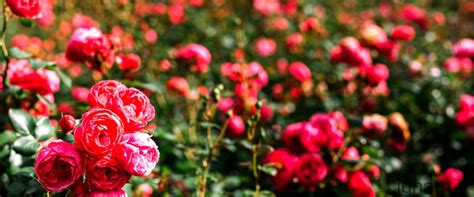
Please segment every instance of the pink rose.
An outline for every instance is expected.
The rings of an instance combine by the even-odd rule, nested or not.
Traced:
[[[90,27],[92,28],[79,28],[75,30],[67,45],[66,52],[66,57],[69,61],[76,62],[82,62],[86,61],[87,57],[87,54],[85,54],[84,49],[88,42],[92,39],[99,38],[103,36],[101,31],[94,27]]]
[[[121,189],[128,181],[130,179],[130,175],[117,164],[115,160],[111,159],[108,157],[104,157],[88,162],[86,170],[86,180],[92,190],[108,191]]]
[[[84,162],[80,153],[75,146],[69,143],[61,141],[52,142],[42,149],[40,151],[35,163],[35,172],[39,181],[40,181],[45,189],[52,192],[58,192],[67,189],[82,177],[84,169]]]
[[[267,57],[273,55],[276,49],[277,44],[276,43],[273,39],[263,38],[258,38],[255,44],[256,51],[259,56],[263,57]]]
[[[245,124],[241,117],[237,115],[232,115],[228,120],[228,124],[226,132],[230,137],[237,138],[241,137],[245,134],[245,130],[246,130]]]
[[[295,62],[291,63],[288,69],[288,71],[290,74],[292,76],[302,83],[313,80],[312,79],[312,76],[311,71],[304,63],[300,62]]]
[[[364,172],[360,171],[355,171],[350,177],[348,184],[348,188],[353,192],[353,196],[358,197],[375,197],[375,192],[373,188],[369,178]]]
[[[442,184],[445,189],[448,189],[452,191],[455,190],[459,183],[462,181],[463,177],[463,172],[457,169],[453,168],[449,168],[443,172],[444,173],[438,176],[438,181]]]
[[[453,51],[454,55],[458,57],[474,57],[474,39],[465,38],[463,39],[454,44]]]
[[[180,95],[185,96],[188,94],[189,90],[189,85],[186,79],[181,77],[171,77],[168,81],[166,86],[169,91],[172,91],[177,93]]]
[[[416,33],[413,27],[412,27],[408,25],[402,25],[395,27],[392,33],[392,38],[396,40],[406,41],[413,40],[415,37]]]
[[[114,80],[104,80],[97,83],[93,86],[91,87],[90,92],[88,97],[88,101],[92,108],[93,107],[100,107],[104,108],[105,107],[107,103],[109,98],[115,93],[113,92],[120,91],[126,89],[126,86],[119,82]]]
[[[129,173],[136,176],[148,176],[155,167],[157,162],[159,161],[159,152],[155,143],[149,135],[145,133],[138,133],[128,133],[123,135],[123,139],[124,143],[117,147],[114,151],[114,155],[121,167],[125,169]]]
[[[151,104],[148,98],[144,93],[137,89],[133,88],[128,88],[123,90],[115,92],[109,100],[106,107],[111,110],[120,117],[125,127],[125,132],[131,132],[140,131],[154,118],[155,114],[155,109]]]
[[[190,62],[191,64],[191,71],[201,73],[206,73],[208,70],[209,65],[211,61],[211,55],[208,49],[205,47],[199,44],[192,43],[185,46],[179,49],[178,52],[177,57],[181,59],[183,59]]]

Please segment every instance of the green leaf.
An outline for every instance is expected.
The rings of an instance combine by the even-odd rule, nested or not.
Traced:
[[[0,147],[13,142],[15,141],[16,137],[15,133],[12,131],[6,130],[8,131],[5,131],[1,133],[0,134]]]
[[[31,156],[33,155],[39,150],[40,146],[40,145],[33,136],[29,135],[30,136],[24,136],[19,138],[15,141],[13,145],[13,149],[18,153],[24,156]]]
[[[278,171],[277,170],[274,166],[270,164],[264,164],[263,166],[259,165],[258,168],[261,171],[271,176],[276,176]]]
[[[29,59],[29,62],[31,66],[35,69],[42,68],[46,68],[52,70],[54,70],[55,64],[55,62],[44,61],[37,59]]]
[[[33,20],[27,18],[21,17],[20,20],[21,24],[26,27],[31,27],[33,23]]]
[[[25,111],[21,109],[10,109],[9,112],[9,117],[12,124],[15,129],[15,131],[23,135],[28,135],[32,133],[34,131],[36,123],[35,123],[34,119],[30,114]]]
[[[32,57],[33,56],[29,53],[21,50],[15,47],[14,48],[10,48],[9,51],[9,55],[15,58],[20,59],[24,59]]]
[[[57,72],[61,80],[61,83],[67,87],[69,90],[72,86],[72,81],[70,77],[60,70],[57,66],[53,66],[53,67],[48,66],[44,68],[48,69],[53,70]]]
[[[44,141],[54,136],[55,136],[55,126],[54,128],[51,124],[50,126],[50,122],[48,118],[40,118],[36,124],[35,135],[39,142]]]

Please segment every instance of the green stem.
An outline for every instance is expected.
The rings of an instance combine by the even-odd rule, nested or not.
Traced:
[[[7,77],[7,73],[9,66],[9,61],[10,63],[9,57],[9,53],[5,43],[6,32],[7,28],[8,21],[8,17],[6,13],[6,7],[7,7],[4,0],[1,0],[2,8],[2,19],[3,19],[0,38],[0,43],[1,51],[6,63],[5,68],[3,72],[3,86],[4,90],[9,88],[8,78]]]

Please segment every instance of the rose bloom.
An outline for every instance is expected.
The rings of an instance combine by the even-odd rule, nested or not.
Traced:
[[[412,27],[408,25],[401,25],[396,27],[395,27],[392,33],[392,38],[396,40],[406,41],[411,40],[413,40],[415,37],[416,33],[413,27]]]
[[[455,56],[460,57],[474,57],[474,39],[473,39],[466,38],[462,39],[456,43],[455,44],[453,48],[453,52]]]
[[[71,94],[74,99],[74,100],[82,102],[88,102],[88,97],[90,92],[88,88],[82,87],[73,87],[71,90]]]
[[[298,183],[305,187],[311,189],[309,190],[314,190],[317,186],[317,184],[323,181],[326,176],[328,172],[328,168],[321,157],[317,154],[305,154],[299,158],[299,160],[295,170],[295,174],[298,179]]]
[[[360,171],[355,171],[350,177],[348,184],[348,188],[353,192],[353,196],[358,197],[375,197],[375,192],[372,186],[369,178],[364,172]]]
[[[265,16],[268,16],[275,13],[279,12],[280,7],[280,3],[279,0],[253,0],[253,8],[259,13]]]
[[[118,116],[110,110],[106,109],[98,108],[94,108],[83,115],[81,124],[75,129],[74,134],[74,139],[78,147],[83,150],[88,154],[93,157],[98,157],[103,156],[110,153],[120,141],[124,130],[124,126],[122,122]]]
[[[362,40],[366,43],[372,46],[377,46],[383,43],[387,42],[388,39],[386,34],[384,30],[380,27],[374,24],[366,24],[361,28],[360,35]]]
[[[189,91],[189,85],[186,79],[181,77],[171,77],[168,81],[166,86],[167,86],[168,91],[174,91],[183,96],[187,95]]]
[[[99,107],[103,108],[105,107],[107,103],[109,98],[113,95],[115,91],[120,91],[126,89],[125,85],[117,81],[113,80],[104,80],[97,83],[91,87],[90,92],[88,96],[88,101],[90,106],[93,107]]]
[[[120,189],[116,189],[118,190],[106,191],[97,191],[97,190],[89,192],[86,196],[89,197],[127,197],[127,194],[124,190]]]
[[[387,118],[379,114],[374,114],[370,115],[364,115],[363,118],[362,125],[362,129],[367,132],[369,132],[369,135],[377,134],[379,135],[383,135],[386,130],[387,130],[388,122]]]
[[[13,85],[16,85],[23,89],[31,92],[35,92],[39,94],[44,95],[58,92],[60,85],[60,80],[59,76],[56,71],[50,70],[43,68],[39,68],[33,72],[28,74],[14,82]]]
[[[129,174],[137,176],[148,176],[155,167],[157,162],[159,161],[159,152],[155,143],[152,139],[151,136],[145,133],[127,133],[122,136],[124,143],[117,147],[114,151],[114,155],[121,167],[125,169]]]
[[[276,49],[277,44],[276,43],[273,39],[264,38],[260,38],[256,41],[255,45],[256,51],[259,56],[263,57],[267,57],[273,55]]]
[[[150,102],[148,97],[144,93],[137,89],[133,88],[127,88],[127,89],[115,92],[109,100],[106,107],[112,111],[120,117],[125,126],[125,132],[133,132],[142,130],[155,116],[155,110],[153,106]]]
[[[94,190],[107,191],[121,189],[129,180],[131,175],[129,174],[118,165],[117,162],[109,157],[99,158],[94,160],[87,163],[86,172],[86,180],[90,187]]]
[[[273,185],[276,190],[282,190],[287,187],[287,185],[291,183],[294,176],[295,168],[298,161],[298,158],[290,153],[287,149],[276,149],[266,155],[264,161],[265,164],[276,164],[277,174],[271,177]]]
[[[6,3],[10,8],[13,13],[18,16],[30,19],[34,19],[42,17],[42,13],[41,12],[45,2],[41,2],[41,0],[6,0]]]
[[[472,72],[473,68],[473,64],[471,59],[467,57],[451,57],[447,59],[446,59],[444,63],[444,67],[448,72],[455,73],[468,74]]]
[[[66,51],[65,53],[66,57],[69,61],[76,62],[84,62],[87,58],[87,54],[83,51],[89,40],[92,39],[99,38],[103,36],[101,31],[98,29],[94,27],[90,28],[79,28],[75,30],[67,45]]]
[[[439,175],[437,179],[442,184],[445,189],[453,191],[454,190],[455,190],[459,183],[462,181],[463,177],[463,172],[457,169],[453,168],[448,168],[447,170],[442,173],[444,174]]]
[[[312,79],[312,76],[311,71],[304,63],[300,62],[295,62],[291,63],[288,69],[289,74],[295,78],[302,83],[313,80]]]
[[[120,54],[116,57],[115,61],[120,69],[121,70],[137,70],[140,68],[141,60],[140,56],[136,55],[138,54],[131,53],[129,54]]]
[[[152,29],[148,29],[150,30],[145,31],[143,37],[144,35],[144,40],[149,44],[154,44],[156,43],[158,39],[158,35],[156,31]]]
[[[38,179],[46,190],[53,192],[58,192],[67,189],[82,177],[84,169],[84,162],[80,153],[75,146],[67,142],[59,141],[52,142],[41,150],[40,150],[35,162],[35,172]]]
[[[358,160],[360,156],[359,155],[359,151],[353,146],[351,146],[344,150],[343,154],[341,155],[341,159],[346,160],[352,161],[357,160]]]
[[[367,77],[370,84],[375,85],[379,84],[379,83],[387,80],[389,76],[389,70],[387,66],[383,64],[377,64],[375,65],[370,67],[367,73]]]
[[[208,49],[205,47],[199,44],[192,43],[185,46],[179,49],[178,52],[177,57],[191,62],[192,66],[191,67],[191,71],[197,72],[203,74],[201,73],[206,73],[208,70],[209,65],[211,61],[211,55]]]

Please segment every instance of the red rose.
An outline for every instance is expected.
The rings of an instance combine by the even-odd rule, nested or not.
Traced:
[[[313,189],[317,187],[317,184],[323,181],[326,176],[328,172],[328,168],[321,157],[317,154],[305,154],[299,158],[299,161],[296,168],[295,173],[298,179],[298,183],[307,188]]]
[[[191,71],[201,73],[206,73],[208,70],[209,65],[211,61],[211,55],[208,49],[205,47],[201,45],[192,43],[185,46],[179,49],[178,52],[177,57],[183,59],[187,61],[190,61],[191,65]]]
[[[152,139],[149,134],[142,133],[136,132],[138,133],[128,133],[123,135],[124,143],[117,148],[114,152],[115,157],[116,157],[119,164],[129,173],[136,176],[148,176],[155,167],[157,162],[159,161],[159,156],[160,154],[155,143]]]
[[[171,77],[168,81],[166,86],[169,91],[174,91],[183,96],[187,95],[189,91],[189,85],[186,79],[181,77]]]
[[[36,160],[35,165],[35,172],[39,181],[43,186],[47,190],[53,192],[58,192],[68,188],[72,185],[82,176],[84,169],[84,165],[83,160],[80,153],[75,146],[69,143],[61,141],[55,141],[57,142],[52,142],[47,146],[41,149]]]
[[[119,82],[114,80],[104,80],[95,84],[90,90],[90,92],[88,96],[88,101],[92,108],[93,107],[105,107],[109,98],[115,93],[113,92],[120,91],[126,89],[126,86]]]
[[[109,100],[106,107],[111,110],[118,115],[121,119],[125,126],[125,132],[132,132],[141,131],[147,124],[150,121],[154,118],[155,114],[155,109],[151,104],[147,96],[142,92],[137,89],[133,88],[127,88],[127,89],[115,92]]]
[[[464,38],[455,43],[453,47],[453,52],[455,56],[460,57],[474,57],[474,39]]]
[[[292,155],[288,150],[284,149],[277,149],[267,154],[265,157],[264,163],[268,164],[271,163],[278,164],[276,168],[277,172],[276,176],[272,177],[273,184],[276,190],[281,190],[285,188],[292,180],[294,176],[295,167],[297,163],[298,159],[298,158]]]
[[[372,187],[370,180],[366,174],[364,172],[360,171],[356,171],[356,172],[352,174],[349,180],[348,186],[351,191],[353,192],[353,196],[358,197],[375,197],[375,193],[373,188]]]
[[[42,17],[42,13],[41,13],[44,2],[40,2],[40,0],[6,0],[7,5],[8,5],[13,13],[18,16],[30,19],[34,19]]]
[[[91,188],[91,189],[96,190],[105,191],[118,190],[122,188],[129,180],[131,175],[124,170],[120,168],[116,161],[111,159],[108,157],[105,157],[89,162],[86,169],[86,176],[87,182]]]
[[[121,138],[124,131],[124,127],[119,117],[111,111],[107,109],[96,108],[87,112],[83,115],[81,124],[76,129],[74,133],[74,139],[79,148],[85,151],[90,155],[94,157],[103,156],[111,152],[119,142]]]
[[[101,31],[94,27],[90,27],[92,28],[79,28],[75,30],[67,45],[66,51],[65,53],[66,57],[69,61],[78,62],[82,62],[86,61],[87,57],[87,54],[85,54],[84,49],[86,45],[90,39],[99,38],[103,36]]]
[[[88,89],[84,87],[73,87],[71,90],[71,95],[74,99],[74,100],[82,102],[88,102],[89,89]]]
[[[396,40],[400,40],[404,41],[413,40],[415,37],[416,32],[415,32],[414,28],[408,25],[401,25],[396,27],[395,27],[392,33],[392,38]]]
[[[121,70],[138,70],[140,66],[141,62],[141,57],[136,54],[131,53],[129,54],[119,54],[116,58],[116,62]]]
[[[459,183],[462,181],[463,177],[463,172],[457,169],[453,168],[448,168],[444,173],[438,176],[438,181],[442,184],[445,189],[454,190],[455,190]]]
[[[312,79],[312,76],[311,71],[304,63],[300,62],[295,62],[291,63],[288,69],[288,71],[290,74],[292,76],[302,83],[313,80]]]
[[[121,189],[117,189],[119,190],[107,191],[92,191],[86,194],[88,195],[85,196],[90,197],[127,197],[127,193],[123,190]]]

